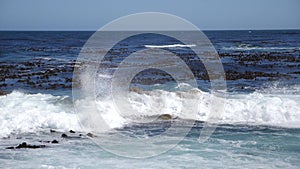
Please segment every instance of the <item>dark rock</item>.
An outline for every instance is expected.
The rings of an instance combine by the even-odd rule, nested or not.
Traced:
[[[65,82],[68,83],[72,82],[72,78],[67,78],[66,77]]]
[[[50,143],[54,144],[58,144],[59,142],[56,140],[54,140]]]
[[[22,143],[15,147],[8,147],[5,149],[14,149],[29,148],[33,149],[40,148],[44,148],[47,146],[43,145],[32,145],[28,144],[25,142]]]
[[[1,84],[0,83],[0,87],[6,87],[8,85],[5,83]]]
[[[96,136],[91,133],[87,133],[87,136],[92,137],[92,138]]]
[[[82,137],[78,136],[68,136],[67,134],[63,133],[61,136],[61,137],[69,139],[80,139]]]
[[[40,141],[38,142],[45,143],[50,143],[50,141]]]
[[[26,148],[28,146],[26,142],[22,142],[24,143],[18,145],[16,148]]]
[[[57,132],[55,130],[51,129],[50,130],[51,133]]]
[[[75,133],[76,132],[72,130],[68,131],[71,133]]]

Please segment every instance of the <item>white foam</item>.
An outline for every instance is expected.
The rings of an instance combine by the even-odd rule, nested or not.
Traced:
[[[251,94],[229,94],[225,101],[225,112],[218,118],[218,123],[227,124],[238,124],[261,125],[267,125],[287,127],[293,127],[300,128],[300,94],[282,94],[278,93],[274,94],[263,91],[258,91]],[[135,93],[131,104],[136,107],[136,110],[139,110],[137,114],[145,115],[166,114],[170,114],[174,116],[179,116],[180,118],[189,119],[189,115],[178,113],[183,109],[187,109],[187,107],[182,108],[182,101],[192,97],[197,99],[199,109],[196,120],[207,121],[208,118],[211,112],[210,101],[211,95],[208,93],[200,91],[183,95],[179,95],[172,92],[161,91],[159,92],[155,91],[148,95]],[[220,97],[217,99],[226,99]],[[159,109],[158,112],[154,110]]]
[[[71,105],[65,101],[66,97],[57,96],[53,96],[48,94],[25,94],[19,91],[15,91],[5,96],[0,96],[0,138],[5,137],[13,133],[34,132],[42,129],[49,128],[68,130],[72,129],[75,130],[81,130],[77,120],[76,114],[73,113],[73,110]]]
[[[265,47],[253,46],[249,44],[242,44],[238,46],[224,47],[221,48],[224,50],[230,50],[243,51],[260,50],[299,50],[300,48],[300,47]]]
[[[169,48],[184,47],[194,47],[197,45],[193,44],[188,45],[178,44],[173,44],[171,45],[145,45],[145,47],[150,48]]]
[[[237,123],[242,124],[265,125],[279,126],[288,127],[300,127],[300,95],[277,94],[263,93],[259,92],[255,92],[250,94],[231,95],[227,98],[225,112],[222,117],[221,120],[222,123],[227,123],[232,124]]]
[[[66,96],[54,96],[47,94],[26,94],[18,91],[14,91],[6,96],[0,96],[0,137],[5,137],[12,133],[35,132],[47,128],[51,128],[65,130],[81,130],[77,117],[73,110],[71,102],[66,102]],[[225,101],[225,112],[218,118],[218,123],[235,124],[266,125],[300,128],[300,94],[293,92],[286,92],[286,91],[274,93],[270,92],[274,90],[272,87],[270,91],[259,91],[249,94],[229,94]],[[161,90],[157,90],[144,92],[130,92],[129,96],[130,104],[136,111],[134,114],[138,117],[142,118],[146,116],[150,116],[164,114],[170,114],[185,119],[190,119],[189,114],[182,113],[190,107],[183,107],[183,102],[192,98],[197,100],[199,109],[195,120],[206,121],[210,113],[210,104],[211,93],[195,90],[183,94],[179,92],[170,92]],[[112,101],[108,99],[100,99],[96,101],[98,109],[106,123],[112,128],[121,127],[128,122],[128,118],[133,114],[128,115],[124,114],[120,115],[115,109]],[[293,90],[300,89],[294,86]],[[226,99],[221,97],[218,99]],[[276,89],[278,91],[283,89]]]

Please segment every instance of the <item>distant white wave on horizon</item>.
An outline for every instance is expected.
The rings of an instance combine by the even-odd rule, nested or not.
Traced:
[[[241,44],[237,46],[223,47],[222,46],[222,50],[230,50],[243,51],[260,50],[264,50],[262,51],[267,50],[300,50],[300,47],[295,46],[293,47],[276,47],[260,46],[254,46],[250,44]]]
[[[193,44],[188,45],[178,44],[173,44],[171,45],[144,45],[145,47],[150,48],[169,48],[184,47],[194,47],[197,45]]]

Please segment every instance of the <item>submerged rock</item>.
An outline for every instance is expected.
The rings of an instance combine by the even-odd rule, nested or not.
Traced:
[[[95,135],[91,133],[90,133],[85,134],[89,137],[93,137],[91,138],[95,137]]]

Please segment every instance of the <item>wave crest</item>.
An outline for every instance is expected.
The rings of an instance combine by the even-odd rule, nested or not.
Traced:
[[[19,91],[15,91],[5,96],[0,96],[0,137],[5,137],[13,133],[34,132],[49,128],[64,130],[66,131],[71,129],[81,131],[82,130],[77,119],[77,115],[73,109],[73,104],[70,98],[66,96],[55,96],[48,94],[26,94]],[[300,95],[292,92],[270,93],[263,91],[258,91],[248,94],[234,93],[228,94],[225,103],[225,111],[218,119],[217,123],[224,124],[268,125],[295,128],[300,128]],[[204,92],[197,89],[194,89],[184,93],[180,92],[173,92],[161,90],[147,91],[131,91],[129,98],[132,107],[137,110],[135,119],[142,119],[151,116],[158,116],[162,114],[169,114],[180,119],[190,119],[189,115],[183,112],[190,108],[182,106],[182,102],[192,98],[197,100],[199,109],[195,120],[206,121],[210,112],[210,102],[211,94],[208,92]],[[121,116],[114,108],[114,103],[108,99],[102,100],[100,99],[96,101],[97,107],[103,118],[110,126],[111,128],[120,127],[129,122],[128,119],[133,118],[131,113],[127,118],[126,114]],[[226,99],[224,98],[219,96],[219,99]]]

